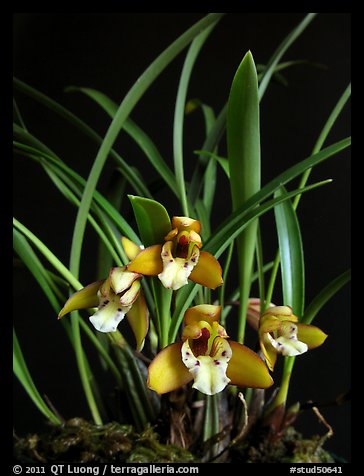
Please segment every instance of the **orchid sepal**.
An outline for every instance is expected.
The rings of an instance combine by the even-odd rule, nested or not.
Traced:
[[[139,246],[135,243],[126,237],[122,235],[121,240],[121,241],[124,251],[126,255],[129,260],[133,260],[144,248]]]
[[[190,280],[196,283],[211,289],[215,289],[223,284],[222,274],[222,270],[220,265],[218,261],[214,256],[209,253],[204,251],[200,251],[199,259],[197,265],[192,271],[189,277]]]
[[[306,324],[298,323],[297,326],[298,329],[297,334],[298,339],[303,342],[308,346],[308,349],[313,349],[323,344],[328,336],[328,335],[319,328],[315,326]]]
[[[136,350],[140,351],[144,348],[145,338],[148,332],[149,326],[149,311],[143,294],[140,292],[137,298],[126,315],[127,320],[131,328],[133,333],[136,340]]]
[[[163,271],[163,264],[161,256],[162,249],[162,245],[158,244],[157,245],[153,245],[144,249],[127,265],[127,269],[132,272],[139,273],[148,276],[155,276]]]
[[[265,364],[257,354],[244,345],[234,341],[228,341],[232,350],[232,357],[227,368],[227,377],[230,378],[232,385],[236,385],[240,387],[261,388],[268,388],[273,384],[273,380]]]
[[[106,280],[100,280],[95,282],[88,285],[70,296],[61,310],[58,315],[58,319],[75,310],[86,309],[97,307],[99,302],[98,294],[97,294],[100,287],[104,282]]]
[[[167,393],[177,389],[193,380],[193,376],[192,375],[182,361],[181,354],[182,343],[178,342],[170,345],[161,350],[153,360],[148,369],[148,379],[147,384],[149,388],[160,394]]]

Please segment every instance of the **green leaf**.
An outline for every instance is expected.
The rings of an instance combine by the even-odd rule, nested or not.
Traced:
[[[201,232],[200,234],[203,242],[206,241],[211,234],[210,224],[209,219],[208,212],[204,203],[201,199],[198,199],[195,204],[195,208],[198,220],[200,221],[201,225]]]
[[[313,148],[312,154],[318,153],[327,138],[330,131],[351,95],[351,85],[349,84],[335,106],[327,120]],[[279,251],[278,251],[275,258],[273,268],[270,279],[266,297],[267,305],[271,300],[274,288],[276,276],[279,268]],[[312,168],[307,168],[302,175],[299,184],[299,188],[305,186],[311,173]],[[297,209],[301,196],[298,195],[294,198],[293,205],[294,210]]]
[[[227,103],[222,109],[211,127],[201,149],[205,152],[199,157],[199,158],[195,166],[191,181],[189,186],[188,195],[189,202],[194,206],[195,203],[199,196],[201,188],[204,183],[203,176],[206,170],[205,170],[209,162],[208,158],[206,156],[205,151],[213,153],[224,133],[226,125],[227,107]]]
[[[44,165],[45,162],[55,166],[59,170],[58,174],[62,172],[67,175],[69,179],[67,182],[70,187],[75,191],[75,186],[77,186],[77,190],[83,191],[86,182],[82,177],[64,163],[60,158],[56,156],[47,148],[48,152],[44,151],[42,145],[34,136],[22,134],[20,130],[15,127],[16,133],[21,138],[26,140],[28,139],[37,147],[31,147],[18,142],[14,142],[15,148],[31,159],[36,160]],[[124,235],[133,241],[139,244],[139,238],[135,233],[128,223],[104,196],[95,190],[93,198],[95,203],[104,211],[106,215],[117,227],[120,233]],[[74,185],[71,187],[72,181]],[[44,161],[38,159],[40,158]]]
[[[13,119],[15,123],[16,123],[25,130],[26,130],[26,126],[23,120],[22,116],[15,100],[15,98],[13,98]]]
[[[13,248],[23,262],[29,269],[51,304],[57,315],[58,314],[60,306],[57,298],[50,282],[40,261],[35,254],[25,237],[20,232],[13,228]]]
[[[200,156],[205,156],[212,159],[216,160],[222,168],[228,178],[230,178],[229,162],[227,158],[219,156],[216,154],[208,151],[202,150],[196,150],[193,152],[197,154]]]
[[[186,194],[184,171],[183,148],[183,131],[185,111],[186,99],[188,86],[193,67],[199,53],[203,45],[216,25],[216,22],[208,27],[194,39],[189,48],[183,67],[179,83],[176,101],[173,125],[173,142],[174,164],[176,180],[179,193],[179,197],[184,216],[189,216],[190,212]]]
[[[101,227],[94,218],[90,212],[87,219],[99,237],[101,242],[107,251],[110,258],[110,262],[108,268],[99,276],[107,276],[108,272],[112,265],[112,258],[117,266],[121,266],[127,263],[128,261],[121,245],[119,236],[115,236],[114,232],[111,228],[102,210],[98,207],[93,206],[92,209],[95,210],[98,217],[102,225]],[[49,177],[61,193],[73,204],[78,207],[80,202],[75,193],[73,193],[71,189],[73,184],[69,180],[67,176],[60,170],[51,165],[45,164],[43,165]],[[79,197],[83,194],[80,189],[76,187],[76,192]]]
[[[305,286],[304,271],[304,259],[301,235],[298,220],[292,204],[290,200],[286,200],[278,205],[274,208],[280,255],[283,295],[283,301],[284,305],[291,306],[294,314],[301,317],[304,309],[304,290]],[[275,193],[275,197],[279,197],[286,192],[283,186]]]
[[[232,83],[228,104],[227,123],[227,146],[230,176],[230,182],[233,210],[237,209],[245,204],[250,197],[259,191],[261,178],[260,151],[259,106],[257,73],[252,55],[249,51],[243,59],[236,73]],[[238,341],[243,343],[244,337],[246,316],[255,249],[258,221],[247,227],[237,240],[239,271],[240,299],[238,330]]]
[[[215,161],[209,161],[206,168],[203,180],[203,203],[206,211],[205,216],[209,222],[216,189],[216,169],[217,169]],[[206,140],[210,133],[216,121],[215,114],[211,107],[203,103],[199,99],[189,100],[184,111],[188,114],[197,109],[201,109],[204,117]],[[198,198],[194,204],[198,213],[198,203],[201,202]],[[200,155],[200,151],[195,151],[193,152]],[[205,156],[209,157],[209,151]],[[199,163],[198,161],[196,166],[197,168]]]
[[[140,237],[145,247],[164,242],[164,238],[171,230],[171,222],[168,213],[163,205],[156,201],[142,197],[129,195],[139,231]]]
[[[260,189],[260,143],[258,86],[256,69],[252,55],[249,51],[242,61],[236,73],[232,83],[228,104],[227,125],[227,138],[228,158],[230,174],[231,191],[234,210],[241,206],[255,193]]]
[[[304,18],[286,37],[276,50],[272,56],[269,62],[266,67],[259,85],[259,98],[262,98],[279,62],[282,57],[288,49],[294,42],[303,32],[305,29],[311,22],[317,14],[315,13],[308,13]]]
[[[324,305],[339,291],[351,280],[351,270],[349,269],[337,277],[328,284],[312,301],[306,308],[301,322],[305,324],[311,324],[313,320]]]
[[[55,112],[75,126],[98,144],[101,144],[103,139],[90,127],[82,120],[52,99],[40,92],[19,80],[14,77],[14,86],[24,93],[47,107]],[[129,166],[121,156],[112,149],[110,151],[110,156],[120,168],[123,175],[128,181],[134,189],[135,193],[152,197],[150,192],[133,167]],[[44,151],[48,151],[45,148]]]
[[[171,190],[178,197],[178,192],[175,178],[172,172],[166,163],[155,145],[150,138],[131,118],[127,118],[123,126],[123,130],[132,138],[145,154],[152,165],[164,180]],[[73,86],[67,88],[67,91],[78,91],[84,93],[98,104],[108,113],[111,118],[114,118],[118,108],[118,105],[102,92],[91,88],[77,87]]]
[[[239,234],[242,220],[246,214],[251,212],[257,205],[266,199],[276,191],[280,186],[285,184],[299,175],[307,169],[319,164],[320,163],[343,150],[349,146],[351,142],[351,138],[346,138],[297,163],[280,174],[263,187],[256,193],[241,207],[234,212],[221,223],[209,240],[204,245],[204,250],[208,251],[218,257],[229,245],[232,239]],[[291,196],[296,195],[295,191]]]
[[[92,88],[73,86],[73,85],[65,88],[65,92],[80,92],[84,94],[93,100],[112,118],[114,117],[118,109],[118,105],[110,98],[104,93]]]
[[[152,400],[152,396],[151,392],[146,385],[146,379],[141,370],[142,363],[139,363],[130,347],[119,331],[107,334],[110,340],[114,350],[116,359],[118,363],[125,385],[125,390],[132,415],[138,431],[142,431],[147,425],[155,419],[156,413]]]
[[[59,273],[73,288],[75,291],[80,290],[83,286],[62,263],[49,249],[45,244],[28,229],[16,219],[14,217],[13,222],[13,226],[29,240],[43,255],[48,261]]]
[[[40,412],[51,422],[56,425],[61,425],[61,421],[58,416],[51,411],[40,394],[35,385],[25,361],[21,348],[14,329],[13,330],[13,369],[16,376],[31,399]]]

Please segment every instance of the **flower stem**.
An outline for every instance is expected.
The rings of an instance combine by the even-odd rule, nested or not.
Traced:
[[[211,443],[206,456],[210,459],[217,455],[219,445],[215,443],[212,443],[213,439],[219,432],[219,394],[214,395],[206,395],[205,400],[206,407],[205,408],[204,424],[203,431],[203,441],[206,442],[210,439]]]
[[[295,356],[287,356],[285,358],[282,377],[281,384],[279,390],[272,403],[268,407],[265,414],[266,416],[272,412],[273,410],[281,405],[284,407],[286,403],[289,388],[290,380],[292,375],[293,367],[295,360]]]
[[[157,324],[156,328],[158,336],[159,346],[160,350],[167,346],[170,342],[169,341],[169,332],[171,321],[171,307],[173,291],[169,289],[164,288],[158,278],[152,277],[152,286],[156,307],[156,312]]]
[[[220,304],[224,309],[225,297],[225,289],[228,273],[230,266],[234,248],[234,242],[232,242],[229,247],[227,252],[225,264],[223,272],[223,283],[219,290],[219,300]],[[221,325],[225,327],[225,316],[221,315]]]
[[[72,331],[72,335],[76,357],[79,372],[85,395],[91,414],[96,425],[101,425],[103,424],[92,389],[91,385],[91,381],[92,377],[87,370],[86,358],[82,346],[80,332],[79,317],[78,312],[72,312],[71,315]]]

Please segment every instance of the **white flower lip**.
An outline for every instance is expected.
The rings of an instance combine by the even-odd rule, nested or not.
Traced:
[[[164,287],[175,290],[179,289],[188,283],[188,279],[194,267],[197,265],[199,257],[199,250],[197,246],[192,253],[190,258],[186,259],[180,258],[173,258],[171,250],[172,242],[166,242],[162,249],[161,256],[163,263],[163,271],[158,276]]]
[[[215,347],[217,350],[214,355],[203,355],[196,357],[193,353],[188,341],[187,339],[182,346],[181,352],[182,354],[182,361],[194,378],[193,388],[198,390],[207,395],[213,395],[222,391],[229,384],[230,380],[226,375],[228,363],[232,355],[232,351],[228,342],[224,339],[220,338],[215,338],[219,340],[219,345]]]
[[[267,338],[273,347],[280,353],[284,356],[295,356],[300,355],[304,353],[308,350],[308,345],[298,340],[297,335],[297,327],[294,323],[290,322],[285,326],[281,326],[280,332],[276,331],[274,333],[274,337],[269,333],[265,334]]]

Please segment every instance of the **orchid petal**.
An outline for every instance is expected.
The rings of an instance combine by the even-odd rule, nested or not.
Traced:
[[[205,394],[209,395],[213,395],[222,391],[227,386],[230,381],[226,374],[226,372],[232,353],[229,343],[224,339],[217,337],[214,340],[212,351],[210,356],[202,355],[195,357],[187,340],[182,347],[182,358],[184,365],[188,368],[194,379],[193,387]]]
[[[181,351],[182,343],[175,343],[166,347],[158,353],[148,368],[148,387],[160,394],[163,394],[175,390],[191,381],[193,377],[185,366],[182,361]]]
[[[202,334],[202,329],[200,325],[199,326],[197,322],[194,322],[190,324],[185,326],[183,330],[182,338],[183,340],[190,339],[198,339]]]
[[[315,348],[323,344],[327,337],[327,335],[322,330],[317,327],[312,325],[308,325],[299,323],[300,324],[296,324],[298,329],[297,333],[297,337],[299,341],[303,342],[307,345],[309,349]]]
[[[164,238],[165,241],[172,241],[178,234],[179,233],[178,228],[175,228],[171,230]]]
[[[228,341],[232,350],[232,356],[227,369],[227,377],[231,379],[231,384],[240,386],[240,387],[263,388],[267,388],[274,384],[267,367],[257,354],[244,345],[233,341]]]
[[[269,338],[268,339],[267,334],[260,338],[260,343],[261,351],[262,351],[267,365],[270,371],[273,371],[277,358],[277,351],[272,345]]]
[[[139,273],[148,276],[155,276],[163,271],[163,263],[161,257],[162,245],[153,245],[140,252],[127,266],[127,269],[132,272]]]
[[[111,289],[111,284],[109,276],[102,284],[99,289],[98,294],[99,296],[105,298],[105,300],[110,293],[110,289],[112,293],[113,292]]]
[[[223,283],[222,276],[222,271],[221,267],[219,263],[214,256],[207,252],[201,251],[199,257],[198,263],[191,273],[189,279],[196,283],[200,284],[207,287],[211,289],[215,289]]]
[[[129,239],[123,236],[121,239],[122,245],[126,255],[129,260],[133,260],[144,248],[139,247],[139,246]]]
[[[117,294],[121,293],[127,289],[131,287],[131,286],[135,280],[141,277],[141,275],[137,273],[131,272],[124,267],[115,267],[110,270],[109,278],[110,280],[110,285],[115,293]]]
[[[147,334],[149,326],[149,312],[147,307],[146,302],[142,293],[140,293],[138,297],[131,307],[131,309],[127,312],[126,317],[132,330],[136,340],[136,350],[141,351],[144,345],[145,338]]]
[[[141,284],[139,280],[138,281],[134,281],[130,288],[120,297],[119,301],[122,306],[129,306],[133,304],[137,298],[140,292]]]
[[[89,285],[83,288],[72,295],[70,297],[66,302],[64,306],[60,312],[58,316],[59,319],[70,312],[75,310],[92,308],[98,306],[99,301],[98,294],[97,294],[100,287],[104,282],[104,280],[100,280]]]
[[[260,321],[259,332],[261,338],[264,334],[277,331],[281,326],[282,322],[278,317],[266,315],[262,317]]]

